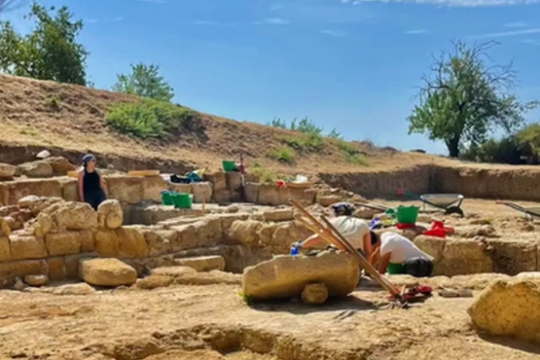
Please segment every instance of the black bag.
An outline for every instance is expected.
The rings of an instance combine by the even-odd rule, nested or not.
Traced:
[[[412,276],[420,278],[421,277],[429,277],[433,270],[433,263],[428,259],[421,257],[416,257],[407,260],[404,265],[405,273]]]

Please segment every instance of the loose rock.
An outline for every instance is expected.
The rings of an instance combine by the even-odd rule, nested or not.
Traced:
[[[35,178],[42,178],[51,177],[53,174],[53,168],[47,161],[39,160],[41,161],[36,161],[22,164],[18,166],[20,172],[28,177]]]
[[[518,338],[524,340],[540,343],[540,279],[522,277],[520,278],[505,280],[496,280],[480,294],[468,310],[470,316],[476,327],[497,336],[509,336]]]
[[[179,258],[174,261],[176,265],[181,266],[185,266],[190,267],[194,269],[199,272],[204,272],[208,271],[217,270],[223,271],[225,268],[225,259],[221,256],[202,256],[204,257],[183,258]]]
[[[16,167],[12,165],[1,163],[0,164],[0,178],[12,178],[15,174],[16,171]]]
[[[88,283],[93,285],[100,286],[115,287],[123,285],[131,285],[135,283],[137,279],[137,271],[132,267],[117,259],[110,259],[101,259],[81,260],[80,263],[79,273],[82,279]]]
[[[314,284],[310,284],[306,285],[301,295],[302,301],[307,304],[323,304],[327,300],[329,295],[328,293],[328,289],[324,283],[318,283]]]
[[[46,285],[48,281],[48,277],[45,275],[28,275],[24,277],[24,282],[29,285],[32,286],[41,286]]]
[[[301,294],[305,286],[314,282],[326,284],[330,296],[345,296],[354,291],[360,278],[360,268],[356,259],[349,254],[325,251],[315,256],[281,256],[244,269],[242,288],[245,295],[254,299],[275,299],[296,297]]]
[[[148,290],[150,290],[162,287],[168,287],[174,282],[174,278],[170,276],[156,275],[151,275],[151,276],[138,280],[136,284],[137,288]]]

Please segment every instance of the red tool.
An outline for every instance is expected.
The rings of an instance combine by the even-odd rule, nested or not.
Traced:
[[[434,221],[432,225],[431,229],[424,232],[424,235],[444,238],[449,234],[453,234],[455,230],[453,228],[449,227],[445,227],[443,222],[441,221]]]
[[[419,285],[409,289],[405,292],[402,294],[402,298],[406,301],[412,301],[424,299],[431,296],[432,294],[432,287],[428,286]],[[394,301],[396,300],[394,296],[390,296],[390,301]]]

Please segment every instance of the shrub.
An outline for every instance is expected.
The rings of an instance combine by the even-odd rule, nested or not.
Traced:
[[[367,159],[365,155],[361,153],[360,154],[352,155],[347,156],[347,158],[348,162],[355,165],[359,165],[363,166],[367,165]]]
[[[144,139],[151,138],[160,138],[165,137],[168,133],[180,130],[196,130],[200,124],[200,120],[194,112],[190,110],[170,103],[147,99],[134,103],[123,103],[114,105],[108,112],[106,116],[107,123],[118,132],[124,134]]]
[[[52,95],[46,99],[46,105],[52,109],[56,111],[60,110],[60,98],[56,95]]]
[[[366,154],[358,149],[352,144],[348,142],[340,140],[336,144],[341,151],[345,153],[346,158],[349,163],[356,165],[367,165],[367,158]]]
[[[466,160],[493,163],[497,163],[520,164],[525,163],[527,158],[531,158],[535,154],[532,146],[519,140],[518,136],[510,136],[499,140],[491,139],[479,145],[471,147],[462,152],[460,157]]]
[[[317,152],[321,150],[325,146],[324,140],[321,135],[313,134],[308,134],[306,135],[302,135],[295,137],[286,137],[280,138],[284,143],[290,147],[298,151],[313,151]]]
[[[252,172],[255,176],[257,176],[258,180],[263,183],[273,183],[277,181],[277,177],[276,174],[269,170],[263,167],[257,162],[256,161],[253,165]]]
[[[280,162],[288,164],[293,164],[294,162],[294,154],[293,150],[287,147],[282,147],[278,149],[273,149],[268,152],[268,156]]]

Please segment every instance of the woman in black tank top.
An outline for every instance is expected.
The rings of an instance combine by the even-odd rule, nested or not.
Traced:
[[[78,183],[80,200],[87,203],[89,203],[96,211],[98,207],[107,197],[105,184],[101,176],[95,168],[96,164],[96,160],[94,156],[88,153],[83,159],[83,169],[79,174]]]

